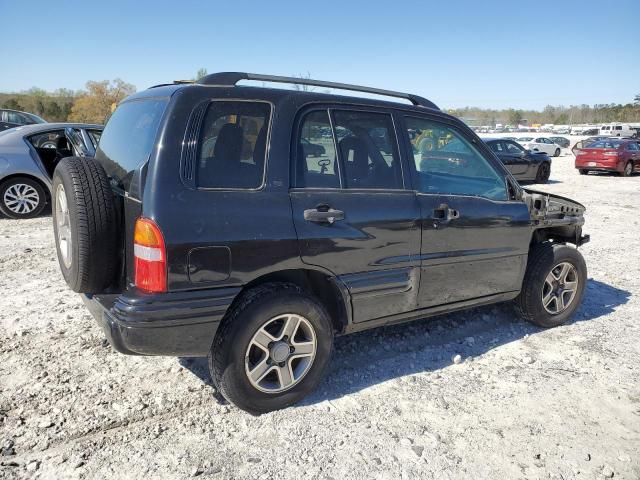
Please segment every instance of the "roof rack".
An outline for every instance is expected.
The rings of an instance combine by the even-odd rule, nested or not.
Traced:
[[[220,86],[235,86],[240,80],[251,80],[269,82],[293,84],[306,85],[362,92],[379,95],[400,98],[408,100],[414,105],[439,110],[439,108],[431,101],[422,97],[412,94],[382,89],[356,85],[302,78],[269,75],[239,72],[220,72],[207,75],[196,82],[198,84]]]

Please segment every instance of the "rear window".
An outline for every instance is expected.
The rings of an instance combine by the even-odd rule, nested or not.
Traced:
[[[200,134],[198,148],[198,168],[197,183],[199,188],[230,188],[253,189],[259,188],[263,182],[268,127],[271,108],[267,102],[215,101],[208,108]]]
[[[615,141],[598,141],[588,145],[588,148],[596,148],[615,149],[619,148],[622,143],[623,142]]]
[[[109,176],[118,183],[121,188],[128,191],[134,171],[149,159],[155,143],[160,122],[168,101],[167,99],[149,99],[147,100],[134,100],[121,104],[112,115],[99,139],[99,145],[96,154],[96,160],[100,161]]]

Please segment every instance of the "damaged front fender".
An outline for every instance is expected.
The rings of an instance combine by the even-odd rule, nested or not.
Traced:
[[[528,206],[534,231],[534,241],[539,242],[545,241],[568,242],[580,246],[589,241],[590,237],[582,234],[582,227],[585,223],[584,214],[586,209],[583,205],[568,198],[543,192],[527,189],[523,189],[522,198]]]

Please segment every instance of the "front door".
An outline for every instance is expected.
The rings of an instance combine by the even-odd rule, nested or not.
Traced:
[[[335,276],[347,287],[351,295],[354,322],[363,322],[416,309],[420,268],[420,213],[415,193],[408,186],[409,180],[404,177],[394,124],[390,114],[372,110],[319,109],[315,107],[301,115],[294,141],[295,160],[294,187],[290,192],[294,220],[302,260]]]
[[[530,173],[531,161],[527,155],[525,149],[513,141],[507,140],[501,142],[503,146],[503,156],[501,158],[510,171],[514,176],[525,177]]]
[[[481,142],[453,123],[424,115],[404,117],[405,147],[413,152],[414,161],[411,166],[422,216],[421,281],[418,307],[423,308],[454,303],[519,290],[525,269],[531,233],[528,208],[524,203],[511,198],[504,173]]]

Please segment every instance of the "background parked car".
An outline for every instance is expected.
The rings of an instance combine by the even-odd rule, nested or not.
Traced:
[[[600,140],[605,140],[611,137],[607,136],[600,136],[596,135],[596,136],[589,137],[579,141],[572,147],[572,151],[575,156],[576,152],[581,149],[584,148],[590,144]]]
[[[629,176],[635,171],[640,171],[640,144],[635,140],[609,139],[604,139],[590,144],[585,148],[576,151],[575,167],[579,170],[580,174],[584,175],[591,171],[603,171],[616,172],[623,176]]]
[[[0,212],[11,218],[28,218],[36,216],[42,211],[50,197],[51,179],[56,165],[62,158],[70,156],[93,157],[103,129],[102,125],[59,123],[43,123],[13,128],[0,132]]]
[[[501,138],[484,138],[483,140],[491,149],[515,178],[520,181],[536,181],[536,183],[546,183],[550,175],[551,160],[548,155],[541,153],[534,153],[524,148],[516,142],[512,140]]]
[[[570,145],[570,140],[564,137],[556,136],[551,136],[553,137],[549,137],[552,141],[558,145],[563,148],[568,148]]]
[[[561,152],[561,147],[553,142],[549,137],[538,136],[534,137],[521,137],[517,139],[520,144],[527,149],[534,151],[538,151],[543,152],[550,156],[559,156]]]
[[[18,126],[34,124],[39,124],[46,123],[46,121],[37,115],[30,113],[7,109],[2,109],[0,112],[0,131],[1,131]]]
[[[306,156],[320,157],[325,154],[325,148],[321,145],[316,144],[312,143],[305,139],[303,139],[302,144],[303,149]]]

